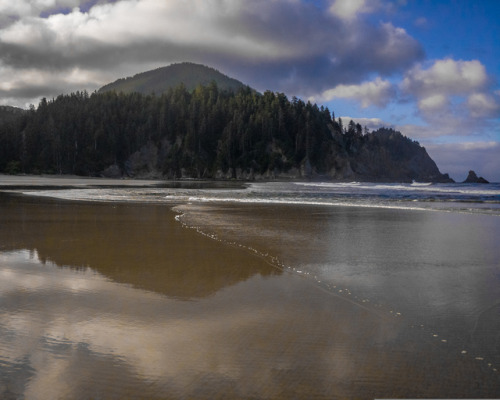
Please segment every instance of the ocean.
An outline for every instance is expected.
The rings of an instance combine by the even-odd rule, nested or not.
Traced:
[[[71,398],[120,398],[124,396],[156,398],[261,398],[494,397],[500,393],[500,184],[402,184],[309,182],[223,183],[188,181],[141,187],[22,188],[0,197],[0,276],[0,391],[41,399],[33,393],[71,394]]]

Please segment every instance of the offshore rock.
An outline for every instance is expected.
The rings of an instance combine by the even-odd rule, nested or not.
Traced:
[[[489,183],[489,181],[488,181],[482,177],[478,177],[475,172],[476,171],[470,170],[466,179],[463,183]]]

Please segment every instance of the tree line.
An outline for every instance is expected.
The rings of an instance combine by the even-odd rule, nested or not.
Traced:
[[[288,99],[284,94],[267,91],[261,94],[247,87],[234,92],[221,90],[213,83],[188,91],[182,84],[159,96],[134,93],[127,94],[112,92],[97,93],[79,92],[59,96],[53,100],[42,99],[37,108],[33,106],[17,118],[0,125],[0,171],[8,173],[44,173],[98,176],[111,165],[116,165],[125,174],[133,175],[130,165],[131,156],[147,146],[156,149],[155,168],[165,176],[175,178],[186,176],[202,178],[214,178],[219,170],[234,178],[238,169],[262,174],[271,170],[284,171],[307,166],[319,174],[326,174],[338,161],[338,156],[354,158],[364,148],[384,146],[389,152],[396,151],[399,158],[419,145],[395,131],[384,129],[371,133],[351,120],[346,126],[328,109],[296,98]]]

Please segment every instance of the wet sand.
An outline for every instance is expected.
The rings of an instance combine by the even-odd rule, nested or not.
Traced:
[[[170,205],[94,203],[49,200],[0,194],[0,398],[149,398],[153,399],[218,398],[272,399],[429,397],[450,398],[492,398],[500,393],[499,375],[471,356],[449,351],[417,329],[410,329],[402,320],[390,317],[324,289],[315,282],[280,268],[264,255],[257,255],[248,249],[214,240],[178,223]],[[254,208],[256,219],[267,215]]]
[[[158,180],[117,179],[84,177],[65,175],[8,175],[0,174],[0,189],[26,187],[67,187],[88,187],[111,186],[135,186],[139,187],[156,185],[165,183],[164,181]]]

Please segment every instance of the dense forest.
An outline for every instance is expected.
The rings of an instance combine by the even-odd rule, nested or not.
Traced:
[[[289,99],[283,94],[268,91],[261,94],[247,87],[234,91],[222,90],[214,82],[205,86],[198,85],[192,92],[182,84],[159,95],[127,94],[111,91],[95,93],[79,92],[60,96],[49,101],[42,99],[38,106],[0,124],[0,172],[19,173],[75,174],[89,176],[125,176],[134,177],[270,179],[274,177],[352,179],[399,181],[424,180],[442,181],[448,178],[440,173],[435,164],[419,144],[391,129],[382,129],[370,132],[351,121],[345,124],[326,108],[295,98]]]

